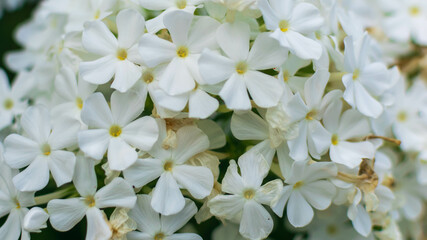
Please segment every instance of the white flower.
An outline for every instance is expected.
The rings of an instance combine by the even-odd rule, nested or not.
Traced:
[[[141,39],[139,47],[139,51],[144,62],[149,67],[154,67],[160,64],[167,64],[166,68],[159,80],[159,86],[170,95],[177,95],[189,92],[195,88],[196,84],[204,84],[200,76],[197,62],[203,49],[208,48],[214,48],[216,45],[214,36],[215,30],[220,24],[211,18],[207,17],[202,17],[193,23],[193,15],[189,13],[181,11],[174,11],[165,15],[164,20],[165,25],[170,33],[173,43],[151,34],[145,34]]]
[[[342,80],[346,89],[344,93],[343,98],[354,108],[366,116],[376,118],[383,112],[383,107],[375,97],[379,96],[385,92],[390,86],[389,75],[386,66],[380,62],[375,62],[371,63],[368,56],[370,49],[370,37],[366,32],[361,40],[355,42],[352,36],[349,36],[344,40],[345,44],[345,62],[344,67],[348,74],[344,75]]]
[[[16,175],[17,171],[11,169],[4,163],[3,156],[3,148],[0,143],[0,218],[8,214],[9,214],[6,220],[3,224],[0,229],[0,239],[15,240],[19,239],[20,234],[22,239],[30,239],[30,234],[25,230],[23,225],[24,217],[28,211],[28,207],[34,205],[34,192],[21,192],[16,189],[11,179]]]
[[[147,30],[151,33],[155,33],[164,28],[165,28],[164,20],[164,16],[169,13],[173,11],[177,11],[177,10],[193,14],[194,12],[201,3],[206,0],[158,0],[154,1],[150,0],[139,0],[140,5],[145,8],[151,10],[165,10],[156,17],[147,21]]]
[[[108,159],[109,165],[112,170],[123,170],[127,168],[135,162],[137,158],[136,148],[145,151],[149,151],[158,138],[158,128],[154,119],[148,116],[136,119],[143,112],[143,100],[140,95],[132,91],[125,93],[120,93],[116,91],[111,95],[111,110],[102,94],[98,92],[91,95],[84,103],[81,117],[83,122],[88,125],[89,129],[78,132],[78,142],[81,149],[85,154],[97,160],[101,160],[108,148]]]
[[[286,58],[286,51],[280,47],[277,43],[265,34],[260,34],[255,41],[250,51],[249,49],[250,33],[249,26],[243,22],[236,22],[232,24],[226,23],[220,26],[217,31],[216,36],[219,45],[226,55],[225,57],[213,51],[205,50],[199,60],[200,69],[200,73],[207,84],[217,84],[226,81],[219,94],[225,102],[228,108],[235,110],[249,110],[251,106],[248,90],[256,105],[265,108],[277,105],[283,93],[283,89],[277,79],[259,71],[276,67],[280,65]]]
[[[321,57],[322,51],[322,46],[314,40],[306,36],[312,34],[321,27],[324,21],[320,14],[319,10],[313,5],[308,3],[298,3],[294,0],[259,0],[258,6],[262,13],[267,29],[274,31],[270,36],[279,41],[280,45],[288,49],[293,54],[303,59],[313,59],[317,60]]]
[[[289,185],[284,187],[279,198],[276,198],[272,204],[272,209],[277,215],[282,216],[286,203],[287,205],[287,217],[290,223],[295,227],[302,227],[308,225],[311,221],[314,215],[313,208],[320,210],[324,210],[329,207],[336,192],[335,186],[326,179],[337,175],[337,168],[334,163],[318,162],[309,164],[305,161],[297,161],[294,162],[290,176],[284,182]]]
[[[121,92],[125,92],[132,87],[141,76],[141,69],[138,64],[142,64],[137,48],[139,39],[144,32],[145,21],[143,16],[135,10],[125,9],[118,14],[116,20],[118,32],[118,39],[114,36],[103,22],[99,21],[88,22],[83,32],[82,43],[86,50],[101,57],[93,61],[80,63],[80,74],[84,80],[94,84],[103,84],[108,82],[114,75],[114,80],[111,87]]]
[[[110,183],[97,191],[97,183],[93,161],[86,158],[78,158],[74,180],[76,188],[81,197],[77,198],[61,199],[55,199],[50,201],[47,206],[50,217],[50,222],[55,229],[59,231],[68,231],[86,216],[87,220],[87,230],[86,239],[90,240],[101,239],[109,239],[112,234],[111,230],[100,208],[116,207],[133,208],[136,201],[136,197],[132,188],[126,181],[121,178],[116,178]]]
[[[186,164],[188,160],[197,154],[203,152],[209,148],[209,141],[206,135],[199,129],[193,126],[186,126],[179,129],[176,133],[176,148],[163,149],[162,145],[166,137],[166,127],[164,122],[159,121],[160,129],[160,137],[157,143],[148,153],[154,158],[137,159],[137,162],[124,172],[124,178],[136,187],[141,187],[158,178],[155,189],[153,191],[151,205],[154,210],[164,215],[168,215],[175,214],[183,209],[185,201],[179,188],[187,189],[194,198],[198,199],[202,199],[210,195],[213,185],[213,175],[210,169],[200,166],[194,166]]]
[[[27,109],[22,116],[21,123],[23,129],[28,137],[16,134],[9,135],[5,140],[5,159],[7,164],[14,169],[18,169],[29,166],[13,178],[13,182],[20,191],[37,191],[45,187],[49,180],[49,170],[52,175],[57,185],[60,186],[72,180],[75,161],[75,156],[72,152],[61,150],[61,149],[75,145],[77,132],[81,126],[76,120],[62,119],[51,125],[48,109],[42,106],[34,106]]]
[[[46,228],[47,224],[46,223],[49,218],[49,214],[44,210],[38,207],[32,207],[27,213],[23,221],[23,226],[26,231],[31,232],[41,232],[40,228],[41,229]]]
[[[22,114],[27,106],[26,102],[22,100],[22,92],[20,88],[21,86],[17,85],[15,80],[15,84],[11,88],[6,73],[0,68],[0,130],[12,124],[14,117],[20,114]]]
[[[273,228],[273,221],[269,213],[261,204],[270,205],[272,201],[282,189],[282,184],[280,180],[271,181],[262,186],[263,179],[267,176],[270,167],[261,154],[257,153],[241,155],[238,162],[240,169],[241,175],[239,175],[236,162],[232,159],[222,182],[222,191],[231,195],[219,195],[209,201],[208,206],[212,214],[218,217],[234,220],[240,223],[239,232],[245,237],[251,239],[264,239],[270,234]]]
[[[140,239],[149,240],[174,239],[203,240],[200,236],[194,233],[174,233],[184,226],[197,212],[197,206],[190,200],[185,198],[185,205],[183,209],[177,213],[169,216],[162,215],[154,211],[151,206],[152,197],[148,195],[137,195],[137,202],[134,208],[130,210],[129,215],[131,217],[137,222],[137,231],[132,232],[127,235],[127,240],[136,240]]]

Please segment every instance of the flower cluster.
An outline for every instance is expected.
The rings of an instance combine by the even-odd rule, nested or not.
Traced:
[[[0,240],[26,239],[50,225],[57,231],[68,232],[85,217],[87,226],[86,239],[148,239],[157,240],[200,239],[211,234],[198,231],[197,225],[215,217],[219,226],[210,226],[214,240],[265,239],[272,233],[293,232],[300,239],[422,239],[423,211],[427,197],[427,86],[423,80],[427,72],[427,49],[427,6],[424,0],[348,0],[45,0],[40,3],[32,18],[17,30],[16,39],[24,48],[6,55],[7,66],[17,74],[11,86],[5,72],[0,71],[0,213],[3,224],[0,228]]]

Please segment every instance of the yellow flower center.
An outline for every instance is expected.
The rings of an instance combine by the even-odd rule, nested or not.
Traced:
[[[90,207],[94,207],[96,203],[94,197],[92,196],[87,196],[85,199],[85,204]]]
[[[352,78],[353,80],[357,80],[358,79],[360,74],[360,70],[358,69],[356,69],[353,73],[353,77]]]
[[[182,46],[177,49],[177,53],[178,57],[182,58],[186,58],[188,55],[189,51],[187,47],[183,46]]]
[[[154,76],[152,72],[153,71],[148,70],[146,71],[142,74],[142,79],[145,83],[149,84],[154,80]]]
[[[43,154],[43,155],[48,156],[51,154],[51,148],[49,144],[47,143],[46,143],[41,146],[41,150]]]
[[[94,15],[94,19],[96,20],[99,19],[101,13],[100,10],[97,10]]]
[[[299,181],[295,183],[293,187],[293,189],[298,189],[299,188],[304,184],[303,181]]]
[[[288,31],[290,26],[289,27],[289,22],[285,20],[281,20],[279,23],[279,27],[282,32],[286,32]]]
[[[333,134],[331,138],[331,142],[333,145],[337,145],[339,142],[338,136],[335,134]]]
[[[290,77],[290,75],[288,71],[284,71],[283,74],[283,78],[284,82],[288,82]]]
[[[20,209],[21,208],[20,201],[19,203],[18,199],[15,198],[14,200],[16,207],[16,209]]]
[[[307,113],[305,118],[307,119],[305,120],[310,120],[310,121],[314,119],[316,117],[317,113],[317,111],[315,110],[311,110],[311,111]]]
[[[187,0],[177,0],[176,3],[177,8],[182,9],[186,8],[187,4]]]
[[[76,102],[77,107],[80,109],[82,109],[83,105],[83,100],[79,97],[77,97],[75,102]]]
[[[127,51],[125,49],[121,48],[119,50],[118,48],[117,54],[117,58],[122,61],[125,61],[123,60],[127,59]]]
[[[405,122],[407,120],[407,116],[406,112],[402,111],[398,113],[397,116],[397,120],[400,122]]]
[[[161,233],[157,233],[154,237],[154,240],[164,240],[165,236],[164,233],[160,232]]]
[[[110,128],[109,132],[112,137],[116,137],[120,136],[122,132],[122,128],[120,126],[116,125],[112,125]]]
[[[334,225],[329,225],[326,230],[329,235],[334,235],[336,234],[338,230],[336,226]]]
[[[245,190],[243,194],[244,198],[248,200],[250,200],[254,198],[255,196],[255,191],[252,189],[247,189],[249,190]]]
[[[173,167],[173,165],[174,165],[172,161],[167,161],[165,162],[163,167],[165,171],[170,171],[168,172],[172,171]]]
[[[9,98],[7,98],[4,102],[4,108],[7,110],[9,110],[13,108],[14,104],[13,100]]]
[[[242,61],[242,62],[237,63],[236,68],[236,72],[239,74],[245,74],[247,72],[248,68],[248,67],[247,63]]]
[[[417,6],[411,6],[409,9],[409,13],[410,15],[415,16],[419,15],[421,11],[419,7]]]

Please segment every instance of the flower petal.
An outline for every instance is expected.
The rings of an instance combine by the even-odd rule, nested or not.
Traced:
[[[308,204],[304,197],[303,197],[299,191],[292,191],[287,206],[287,214],[289,222],[295,227],[301,227],[305,226],[309,224],[313,218],[314,214],[312,207]]]
[[[111,182],[99,190],[94,196],[96,204],[96,207],[100,208],[113,207],[121,207],[130,209],[134,207],[136,200],[135,192],[131,186],[122,178],[118,177],[119,178],[114,178]]]
[[[129,144],[133,146],[144,151],[149,151],[157,140],[159,135],[159,129],[157,124],[155,120],[151,117],[145,116],[134,121],[127,125],[123,130],[121,137]]]
[[[43,189],[47,185],[49,180],[49,176],[48,159],[40,156],[35,159],[27,168],[18,174],[13,178],[13,182],[17,189],[21,191],[37,191]]]
[[[206,93],[206,92],[199,89],[195,89],[191,94],[189,100],[189,117],[192,118],[198,118],[203,119],[207,118],[213,114],[218,108],[219,104],[218,100]]]
[[[223,192],[224,192],[237,195],[242,194],[243,191],[245,186],[242,177],[239,175],[236,162],[232,159],[229,164],[230,164],[228,168],[222,181],[222,185],[221,187]]]
[[[209,145],[209,141],[207,136],[198,128],[193,126],[186,126],[179,129],[176,134],[177,142],[177,147],[172,150],[172,155],[178,165],[186,162],[186,161],[195,155],[204,151],[208,149]]]
[[[137,224],[137,229],[143,232],[151,235],[155,235],[159,231],[162,229],[159,214],[152,209],[151,205],[151,201],[152,197],[148,195],[142,194],[137,196],[137,201],[135,207],[130,210],[128,214]]]
[[[249,25],[244,22],[237,21],[233,23],[226,23],[221,25],[218,29],[216,35],[218,43],[227,56],[234,60],[235,62],[240,61],[246,60],[249,52],[250,29]]]
[[[257,105],[263,108],[267,108],[272,107],[277,105],[284,91],[281,85],[277,79],[269,75],[256,71],[248,71],[244,76],[244,80],[248,90],[252,98]]]
[[[99,92],[93,94],[84,102],[82,111],[81,116],[83,122],[91,128],[100,128],[109,129],[113,122],[113,118],[109,107],[106,101],[104,96]]]
[[[199,70],[201,75],[203,79],[206,83],[211,85],[216,84],[225,80],[229,78],[235,71],[235,62],[228,58],[219,54],[220,53],[207,49],[205,49],[202,53],[198,61],[199,65]]]
[[[162,161],[156,159],[148,158],[143,159],[139,159],[130,167],[123,171],[124,177],[129,183],[138,188],[139,188],[158,178],[164,170]]]
[[[190,91],[195,88],[195,81],[185,62],[185,60],[177,57],[174,57],[170,63],[167,67],[165,71],[160,77],[159,86],[169,94],[172,95],[177,95],[185,93]]]
[[[235,110],[249,110],[251,107],[249,96],[246,88],[245,81],[243,77],[237,74],[233,74],[226,82],[221,90],[219,94],[226,104],[228,108]]]
[[[90,52],[103,56],[114,53],[117,49],[117,40],[115,37],[107,27],[102,21],[93,21],[85,23],[85,28],[82,35],[82,43],[84,48]]]
[[[126,169],[132,165],[136,160],[138,156],[135,149],[125,142],[125,140],[119,137],[114,137],[110,139],[110,140],[108,148],[108,161],[110,169],[113,170],[121,171]]]
[[[140,78],[142,74],[142,70],[141,67],[132,62],[127,59],[126,59],[122,61],[121,61],[116,64],[116,68],[115,77],[111,87],[121,92],[125,92],[129,90]]]
[[[142,95],[134,91],[126,93],[121,93],[116,91],[112,93],[110,101],[111,105],[111,111],[113,119],[115,124],[117,124],[122,127],[126,126],[128,124],[132,121],[136,119],[142,112],[144,107],[144,103]]]
[[[88,156],[98,160],[102,159],[109,145],[110,137],[108,131],[104,129],[93,129],[89,130],[85,130],[78,133],[78,141],[80,149]]]
[[[111,80],[116,72],[118,60],[115,56],[109,55],[106,56],[93,61],[83,62],[80,63],[79,69],[81,77],[86,81],[93,84],[104,84]]]
[[[242,219],[240,225],[239,232],[245,237],[251,239],[263,239],[267,237],[271,232],[273,228],[273,222],[272,218],[266,209],[260,204],[255,201],[249,201],[244,204]]]
[[[163,23],[170,33],[172,39],[174,44],[177,46],[181,46],[186,44],[190,27],[193,19],[193,14],[185,11],[172,11],[164,15],[163,19]]]
[[[287,54],[287,50],[281,47],[278,42],[274,39],[270,37],[268,33],[261,33],[256,39],[249,53],[248,60],[248,64],[252,70],[261,70],[273,68],[280,66],[286,59]]]
[[[180,186],[188,190],[193,197],[197,199],[202,199],[211,194],[214,182],[213,175],[210,169],[206,167],[185,165],[180,165],[174,167],[172,172],[173,176]]]
[[[152,208],[157,212],[161,213],[163,215],[170,215],[175,214],[182,210],[185,205],[185,201],[180,190],[178,185],[170,172],[164,172],[160,177],[152,194],[153,197],[151,203]]]
[[[163,39],[161,39],[155,35],[151,34],[144,34],[141,39],[139,43],[139,51],[144,62],[149,67],[154,67],[162,63],[170,62],[176,55],[176,46],[172,43]]]
[[[97,208],[93,207],[88,209],[86,213],[87,225],[87,231],[85,239],[89,240],[102,239],[110,239],[112,235],[112,233],[110,227],[107,222],[107,220],[103,213]]]
[[[16,134],[12,134],[5,138],[4,142],[5,146],[5,151],[4,155],[5,161],[10,167],[17,169],[24,167],[28,165],[36,158],[40,151],[38,144],[32,140],[22,136]]]
[[[144,32],[145,28],[145,19],[140,13],[133,9],[126,9],[119,12],[116,18],[116,21],[118,33],[118,45],[123,48],[127,49],[131,47],[132,45],[136,44],[139,39]]]
[[[82,220],[86,213],[87,207],[84,202],[84,201],[78,198],[72,198],[70,199],[54,199],[50,201],[47,206],[48,211],[50,216],[50,223],[52,224],[53,228],[59,231],[64,231],[62,232],[68,231],[72,228],[79,222]]]
[[[178,213],[173,215],[166,216],[162,216],[161,219],[161,226],[162,232],[163,230],[166,235],[171,235],[183,227],[197,212],[197,208],[194,202],[189,199],[185,199],[185,205],[183,209]]]
[[[48,164],[51,173],[58,187],[66,183],[71,181],[73,177],[76,160],[76,159],[75,155],[71,152],[59,150],[52,152],[49,157]]]

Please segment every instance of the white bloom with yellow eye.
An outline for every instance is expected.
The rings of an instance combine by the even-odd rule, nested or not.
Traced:
[[[277,105],[283,93],[283,88],[277,79],[260,71],[277,67],[282,64],[286,57],[286,50],[280,47],[278,43],[269,37],[267,33],[258,35],[250,50],[250,30],[249,25],[243,22],[235,22],[222,24],[216,32],[216,38],[219,45],[226,55],[225,57],[216,52],[206,49],[201,56],[199,61],[200,73],[207,84],[213,85],[226,81],[219,94],[224,101],[228,108],[235,110],[250,110],[251,104],[248,92],[257,105],[264,108],[272,107]]]
[[[122,93],[115,91],[110,98],[111,109],[102,94],[98,92],[91,95],[84,103],[81,116],[83,121],[90,129],[78,132],[78,141],[80,149],[88,156],[97,160],[101,160],[108,148],[108,161],[110,169],[120,171],[125,169],[132,165],[138,158],[136,148],[147,152],[157,140],[158,136],[158,127],[154,119],[148,116],[139,118],[138,117],[143,111],[145,99],[139,94],[133,91],[126,93]]]
[[[134,208],[129,211],[129,216],[133,218],[137,224],[137,230],[126,235],[128,240],[137,240],[141,239],[148,240],[178,239],[199,240],[203,240],[200,236],[194,233],[174,233],[185,225],[197,212],[197,206],[189,199],[185,199],[185,205],[182,210],[175,214],[166,216],[158,213],[152,209],[151,205],[152,197],[148,195],[137,195],[137,202]]]
[[[136,197],[133,188],[126,181],[121,178],[116,178],[108,184],[97,191],[97,181],[94,166],[94,162],[86,158],[78,158],[76,166],[76,174],[73,180],[76,188],[81,197],[65,199],[56,199],[49,201],[47,208],[53,228],[59,231],[68,231],[78,223],[86,216],[87,222],[87,231],[85,239],[92,240],[96,240],[101,239],[105,240],[110,239],[112,233],[103,212],[99,209],[114,207],[133,208],[136,201]]]
[[[23,94],[20,88],[22,86],[17,86],[16,81],[11,89],[8,78],[5,72],[0,68],[0,130],[1,130],[11,125],[15,116],[22,114],[27,106],[27,103],[21,99]]]
[[[172,38],[172,42],[163,39],[153,34],[145,34],[141,39],[139,46],[139,51],[144,62],[149,67],[155,67],[160,64],[167,64],[166,68],[159,80],[159,86],[169,94],[174,96],[189,92],[196,88],[196,84],[204,84],[199,72],[198,61],[200,54],[205,48],[215,48],[216,44],[214,36],[215,30],[219,25],[219,22],[209,17],[202,17],[193,22],[193,15],[187,12],[181,11],[172,11],[164,16],[164,23]]]
[[[185,204],[184,198],[179,188],[188,190],[191,195],[197,199],[202,199],[210,195],[214,183],[213,174],[209,168],[202,166],[194,166],[185,163],[196,154],[206,151],[209,146],[209,142],[208,138],[201,130],[194,126],[186,126],[179,129],[176,133],[176,147],[164,148],[163,144],[166,137],[166,126],[164,121],[158,121],[160,129],[160,135],[159,139],[152,149],[148,152],[153,158],[138,159],[134,165],[124,171],[124,178],[136,187],[141,187],[158,178],[156,186],[152,193],[151,205],[154,210],[164,215],[170,215],[175,214],[182,210]]]
[[[77,138],[76,138],[80,125],[77,120],[63,119],[59,120],[53,125],[51,124],[48,109],[41,105],[37,105],[27,109],[22,116],[21,120],[21,124],[26,136],[15,134],[9,135],[5,140],[5,159],[7,164],[14,169],[18,169],[29,166],[13,178],[13,182],[20,191],[37,191],[42,189],[48,184],[50,171],[57,185],[60,186],[72,180],[75,161],[75,156],[72,152],[60,150],[75,145]]]
[[[243,236],[250,239],[264,239],[270,234],[273,228],[273,222],[272,218],[268,212],[262,205],[271,205],[271,203],[281,191],[283,186],[280,180],[273,180],[261,186],[263,180],[267,175],[270,169],[269,165],[260,153],[254,153],[250,154],[245,154],[240,157],[238,162],[241,174],[239,175],[236,162],[232,159],[222,182],[222,191],[230,195],[218,195],[207,203],[212,214],[218,217],[232,220],[240,223],[239,233]]]
[[[145,26],[145,20],[143,16],[135,10],[129,9],[125,9],[118,14],[116,21],[118,33],[117,39],[104,23],[100,21],[94,21],[86,23],[82,38],[82,42],[85,49],[89,52],[100,57],[93,61],[81,62],[79,68],[82,79],[93,84],[104,84],[111,80],[114,75],[114,80],[111,87],[121,92],[125,92],[129,90],[142,75],[141,69],[139,65],[142,63],[138,52],[138,41],[144,32]]]
[[[321,27],[324,21],[318,9],[312,4],[304,2],[297,3],[295,0],[259,0],[258,6],[262,13],[267,29],[274,31],[270,36],[280,42],[280,45],[288,49],[290,52],[303,59],[312,59],[317,60],[321,57],[322,51],[322,46],[317,42],[309,37],[311,35]]]
[[[331,204],[336,192],[336,188],[328,179],[337,175],[337,168],[334,163],[318,162],[309,164],[305,161],[297,161],[293,164],[291,174],[285,181],[286,185],[280,194],[280,197],[276,198],[272,204],[272,208],[275,213],[281,217],[283,213],[285,205],[287,204],[287,217],[290,223],[295,227],[304,227],[310,223],[314,215],[313,208],[320,210],[326,210]]]

